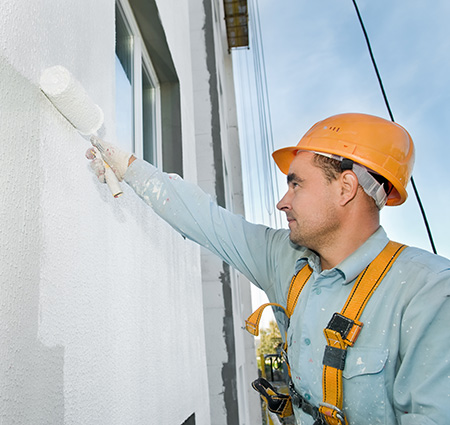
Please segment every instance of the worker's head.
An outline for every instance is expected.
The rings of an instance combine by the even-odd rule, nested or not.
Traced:
[[[414,146],[411,138],[407,131],[399,125],[390,121],[370,115],[354,113],[348,113],[333,116],[317,123],[303,136],[297,146],[284,148],[274,152],[273,157],[277,165],[284,174],[288,174],[294,158],[302,151],[314,152],[315,156],[314,162],[324,171],[327,178],[332,179],[344,171],[349,170],[353,171],[357,177],[359,183],[366,193],[374,199],[377,206],[380,210],[385,204],[393,206],[402,204],[407,198],[406,187],[410,178],[414,162]]]

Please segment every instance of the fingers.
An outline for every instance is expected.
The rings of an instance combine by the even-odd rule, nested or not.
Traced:
[[[97,148],[93,147],[91,148],[90,148],[86,151],[85,155],[87,159],[92,160],[96,158],[99,154]]]
[[[129,160],[132,154],[121,150],[120,148],[114,145],[100,139],[92,135],[91,140],[92,145],[96,148],[99,153],[97,156],[101,155],[103,159],[111,168],[117,177],[119,181],[122,181],[127,170],[129,164]]]
[[[105,169],[103,161],[101,158],[100,152],[94,146],[86,151],[85,155],[87,159],[91,160],[90,165],[90,167],[101,183],[105,183]]]

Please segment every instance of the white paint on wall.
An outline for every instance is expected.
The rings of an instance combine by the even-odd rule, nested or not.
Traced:
[[[90,172],[83,152],[90,146],[55,109],[38,89],[39,74],[49,66],[60,64],[70,70],[105,113],[105,138],[114,140],[114,0],[66,2],[39,0],[32,2],[3,0],[0,12],[0,127],[2,133],[0,175],[3,187],[0,196],[0,301],[0,413],[4,424],[181,424],[195,411],[196,424],[208,424],[210,416],[208,399],[199,248],[174,232],[150,210],[126,186],[122,198],[113,199],[105,185],[100,185]],[[161,14],[181,83],[183,126],[186,175],[195,180],[195,152],[193,140],[191,67],[187,66],[189,46],[185,25],[179,28],[179,20],[188,21],[186,7],[177,9],[178,19],[169,19],[169,6],[178,7],[183,1],[164,2]]]

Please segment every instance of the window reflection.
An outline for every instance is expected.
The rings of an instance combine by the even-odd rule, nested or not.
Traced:
[[[143,145],[144,159],[152,164],[156,165],[156,133],[155,122],[156,124],[155,97],[155,87],[151,80],[144,66],[142,69],[142,90],[143,112]]]
[[[134,152],[134,135],[133,90],[133,37],[127,25],[122,12],[120,8],[116,5],[116,56],[115,61],[116,83],[116,130],[117,144],[130,152]]]

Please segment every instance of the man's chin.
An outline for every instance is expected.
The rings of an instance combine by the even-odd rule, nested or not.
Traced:
[[[290,231],[289,236],[289,238],[292,244],[297,245],[301,245],[301,241],[299,237],[292,233],[294,232]]]
[[[294,232],[291,230],[289,234],[289,238],[291,243],[296,246],[304,247],[310,249],[308,245],[310,245],[309,244],[302,235],[299,235],[298,232]]]

